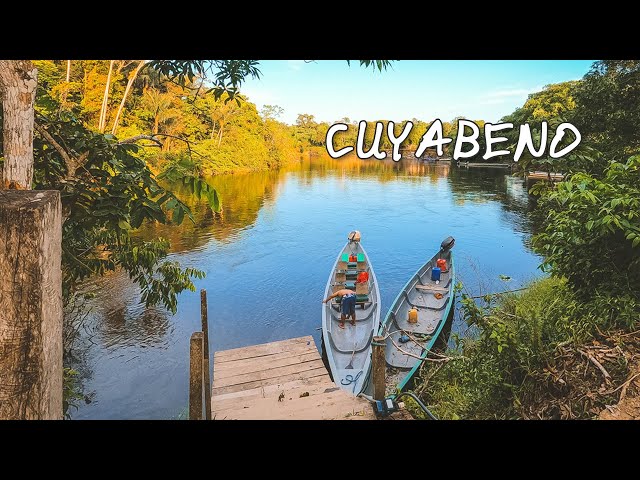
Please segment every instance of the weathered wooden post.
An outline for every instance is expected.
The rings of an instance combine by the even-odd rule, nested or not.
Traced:
[[[0,419],[61,419],[63,415],[62,397],[63,393],[62,338],[62,285],[61,262],[62,218],[60,195],[58,191],[29,191],[1,190],[0,195]]]
[[[189,401],[189,420],[202,420],[203,394],[203,332],[194,332],[191,337],[190,342],[190,378]]]
[[[204,376],[205,418],[210,421],[212,416],[211,407],[211,394],[210,367],[209,347],[208,320],[207,299],[206,290],[201,288],[201,315],[203,338],[203,370]]]
[[[385,351],[385,337],[379,336],[374,336],[372,343],[372,365],[373,395],[374,400],[384,400],[385,396],[385,372],[386,368]]]

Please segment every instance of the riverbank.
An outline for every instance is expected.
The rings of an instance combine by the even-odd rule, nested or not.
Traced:
[[[187,149],[174,153],[144,152],[142,157],[147,163],[154,174],[159,174],[171,167],[177,166],[192,175],[203,177],[243,174],[293,167],[311,156],[327,154],[322,147],[313,147],[301,148],[291,145],[275,148],[269,151],[262,148],[258,145],[255,149],[239,153],[233,146],[227,149],[217,150],[209,150],[202,153],[195,149],[191,151]]]
[[[452,360],[445,364],[425,364],[415,390],[439,418],[458,419],[574,419],[608,418],[617,413],[624,416],[634,415],[640,384],[635,382],[640,366],[640,336],[631,312],[616,309],[615,302],[604,303],[604,299],[598,298],[591,302],[583,302],[576,298],[565,280],[548,278],[534,281],[524,293],[483,299],[479,305],[463,293],[462,315],[470,327],[478,330],[477,336],[460,340],[457,348],[447,352]],[[614,408],[620,401],[622,406]]]

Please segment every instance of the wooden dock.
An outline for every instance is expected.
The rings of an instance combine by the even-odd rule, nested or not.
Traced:
[[[366,399],[353,396],[339,388],[330,378],[312,336],[298,338],[216,352],[214,356],[214,366],[212,396],[213,419],[376,419],[372,407]],[[411,418],[407,411],[395,413],[395,418]]]
[[[559,182],[564,180],[564,174],[560,173],[552,172],[550,173],[542,171],[535,171],[533,172],[527,172],[525,176],[526,181],[549,180],[549,179],[553,182]]]
[[[513,167],[511,164],[497,163],[481,162],[470,163],[472,162],[462,162],[458,161],[457,164],[459,167],[470,168],[503,168],[505,169]]]

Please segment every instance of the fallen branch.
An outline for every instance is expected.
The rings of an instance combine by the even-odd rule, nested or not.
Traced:
[[[599,368],[605,378],[606,383],[611,381],[611,376],[598,360],[593,356],[579,349],[578,352],[580,353],[587,358],[592,363],[597,367]]]
[[[415,288],[419,290],[435,292],[444,293],[449,293],[449,290],[445,288],[437,286],[431,285],[416,285]]]
[[[457,359],[462,359],[465,357],[446,357],[434,359],[435,358],[422,357],[406,351],[404,350],[398,345],[394,341],[392,337],[390,339],[393,345],[401,352],[406,355],[417,359],[423,361],[427,361],[435,363],[442,363]]]
[[[423,378],[423,380],[421,384],[415,389],[415,393],[418,397],[419,396],[423,393],[429,382],[437,373],[442,367],[445,364],[441,363],[440,363],[431,371],[427,377],[428,378]]]
[[[623,401],[626,395],[628,387],[629,387],[630,383],[625,382],[623,385],[624,385],[621,391],[621,396],[620,394],[619,402]]]
[[[626,393],[627,388],[633,380],[639,376],[640,376],[640,372],[638,372],[638,373],[634,375],[622,384],[613,390],[607,391],[603,393],[607,395],[614,393],[622,388],[623,390],[620,397],[619,401],[621,401],[624,397]]]
[[[640,330],[636,330],[638,331],[628,332],[630,333],[621,334],[617,335],[620,337],[624,337],[627,336],[640,334]]]

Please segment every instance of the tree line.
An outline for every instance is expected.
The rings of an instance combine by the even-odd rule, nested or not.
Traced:
[[[179,82],[163,72],[161,67],[142,60],[68,60],[64,61],[34,61],[39,73],[39,91],[57,104],[57,117],[76,119],[90,130],[122,139],[135,138],[144,148],[139,153],[155,171],[161,171],[168,166],[179,164],[202,176],[258,170],[283,166],[298,161],[302,152],[312,146],[319,146],[323,125],[316,122],[312,115],[300,114],[295,125],[287,125],[278,120],[284,111],[279,106],[266,105],[259,113],[255,105],[237,91],[216,91],[205,77],[195,73],[192,79],[184,78]]]

